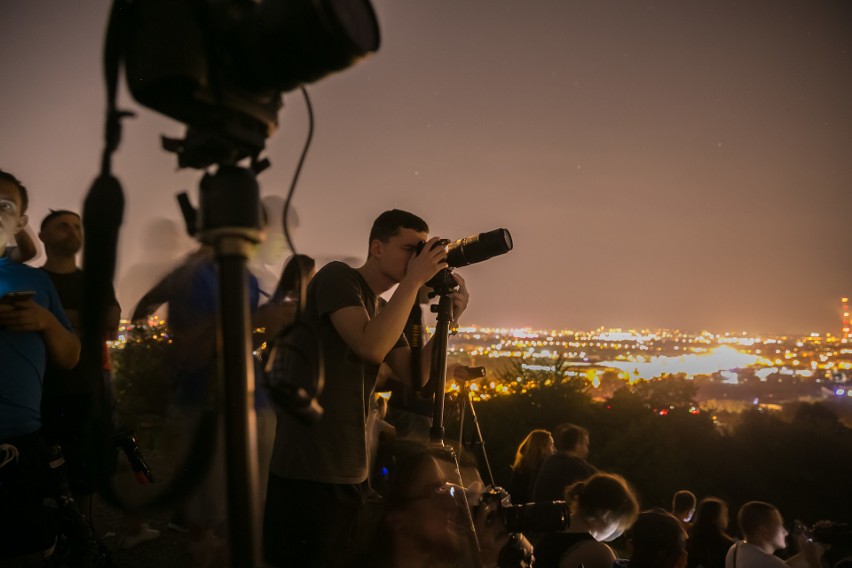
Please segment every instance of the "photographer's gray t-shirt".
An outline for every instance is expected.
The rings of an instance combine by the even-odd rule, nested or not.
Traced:
[[[274,474],[283,478],[305,480],[337,484],[357,484],[366,480],[368,474],[366,428],[369,406],[379,367],[364,361],[353,352],[336,331],[330,320],[330,314],[342,308],[363,306],[371,319],[375,317],[384,302],[372,292],[366,282],[356,270],[341,262],[331,262],[318,272],[308,287],[305,315],[306,322],[314,331],[313,337],[303,336],[300,341],[320,341],[323,349],[324,374],[325,384],[318,401],[324,411],[319,423],[307,425],[286,412],[279,412],[277,429],[270,470]],[[393,349],[408,345],[402,334]]]

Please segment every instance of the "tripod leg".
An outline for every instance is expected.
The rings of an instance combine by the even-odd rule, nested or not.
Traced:
[[[493,474],[487,454],[484,440],[482,436],[481,430],[472,400],[468,392],[466,407],[468,405],[474,426],[474,431],[476,438],[476,442],[480,445],[483,458],[489,483],[493,488],[495,485]]]
[[[459,453],[463,452],[464,445],[463,444],[464,422],[465,419],[466,407],[467,406],[462,398],[462,392],[460,389],[458,396],[459,397],[457,401],[459,416],[459,430],[458,443]],[[464,383],[461,388],[464,389]]]

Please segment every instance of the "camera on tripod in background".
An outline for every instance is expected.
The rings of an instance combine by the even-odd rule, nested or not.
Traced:
[[[537,533],[561,531],[566,529],[570,516],[567,503],[563,501],[550,501],[521,504],[512,504],[510,496],[506,490],[501,487],[494,487],[483,492],[478,507],[491,503],[496,503],[497,509],[493,514],[501,520],[509,533]]]

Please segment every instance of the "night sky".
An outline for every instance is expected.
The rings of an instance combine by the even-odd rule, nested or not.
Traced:
[[[374,0],[383,35],[380,52],[356,66],[309,87],[316,115],[316,132],[294,203],[302,222],[294,234],[297,250],[322,259],[365,257],[370,222],[383,210],[398,206],[424,216],[435,234],[453,239],[499,227],[509,228],[515,240],[514,252],[462,270],[473,293],[466,323],[581,329],[607,327],[790,333],[839,332],[840,296],[852,294],[852,264],[849,252],[852,205],[852,1],[764,1]],[[49,208],[78,208],[99,166],[104,98],[100,54],[109,1],[1,0],[0,168],[16,173],[31,190],[31,222],[37,226]],[[125,124],[125,138],[114,162],[128,199],[117,283],[125,312],[166,266],[192,245],[179,231],[175,192],[196,189],[199,171],[176,171],[176,157],[159,149],[159,135],[183,136],[183,126],[133,103],[122,83],[123,106],[139,113]],[[285,194],[306,132],[305,107],[298,93],[287,93],[278,131],[269,139],[267,155],[274,166],[259,177],[265,195]]]

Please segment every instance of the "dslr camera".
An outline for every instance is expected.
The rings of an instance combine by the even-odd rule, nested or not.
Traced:
[[[507,491],[500,487],[495,487],[483,493],[476,509],[490,503],[497,503],[497,509],[493,516],[502,521],[507,531],[511,533],[532,532],[538,533],[559,531],[566,529],[570,517],[567,503],[563,501],[556,501],[538,502],[523,504],[512,504],[511,499]]]
[[[797,520],[793,524],[793,533],[805,535],[809,540],[825,545],[844,546],[842,547],[852,548],[852,527],[847,523],[841,523],[829,521],[821,521],[810,527]]]
[[[512,237],[507,229],[500,228],[491,231],[470,236],[454,241],[443,239],[434,243],[433,248],[440,246],[447,250],[447,257],[446,261],[449,267],[438,272],[426,285],[436,291],[449,290],[455,287],[456,283],[451,274],[453,269],[484,261],[496,256],[509,252],[513,247]],[[423,250],[425,243],[421,241],[416,250],[417,255]]]

